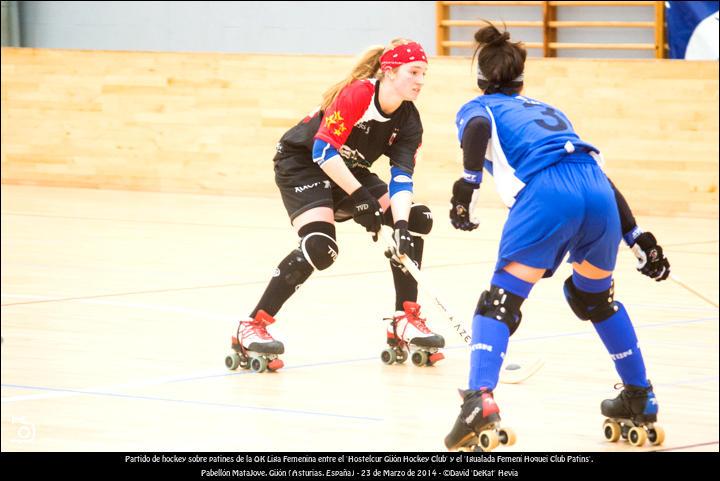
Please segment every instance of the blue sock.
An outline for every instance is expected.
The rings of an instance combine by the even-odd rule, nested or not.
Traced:
[[[614,362],[616,370],[624,384],[647,387],[646,369],[634,328],[627,312],[621,303],[617,302],[618,311],[607,319],[598,323],[592,323]],[[573,272],[573,283],[580,291],[596,293],[602,292],[610,288],[611,282],[611,276],[604,279],[590,279],[582,276],[576,272]]]
[[[509,329],[503,322],[476,314],[473,319],[469,385],[469,389],[476,390],[483,388],[493,390],[497,386],[500,371],[507,347],[509,338]]]
[[[602,279],[592,279],[585,277],[573,270],[572,281],[575,287],[579,290],[584,292],[595,293],[606,291],[612,286],[612,275]]]
[[[481,315],[476,313],[473,319],[469,384],[469,389],[474,390],[485,388],[492,390],[497,386],[499,374],[507,348],[509,337],[509,327],[502,322]],[[500,271],[493,276],[491,284],[504,289],[524,299],[528,297],[533,284],[522,280],[505,271]]]

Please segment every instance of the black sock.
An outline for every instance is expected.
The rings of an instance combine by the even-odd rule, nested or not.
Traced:
[[[251,314],[252,319],[261,308],[271,316],[275,316],[282,306],[294,293],[299,286],[309,278],[314,269],[304,257],[301,249],[294,249],[286,258],[281,261],[260,300]]]
[[[403,302],[407,301],[416,302],[418,295],[418,288],[417,281],[413,278],[411,274],[403,272],[402,268],[391,261],[390,263],[396,292],[396,304],[395,308],[398,312],[403,310]],[[422,259],[424,243],[424,239],[418,236],[413,236],[413,240],[415,247],[415,255],[413,259],[420,269]]]

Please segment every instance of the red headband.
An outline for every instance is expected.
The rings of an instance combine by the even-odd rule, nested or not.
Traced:
[[[411,43],[400,45],[384,53],[381,58],[381,70],[392,69],[404,64],[416,61],[428,62],[426,55],[421,45],[415,42],[411,42]]]

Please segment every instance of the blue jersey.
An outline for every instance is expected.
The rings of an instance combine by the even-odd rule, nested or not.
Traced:
[[[512,207],[518,194],[535,174],[552,165],[562,161],[603,163],[598,149],[580,139],[574,131],[570,122],[562,112],[546,104],[520,95],[510,96],[498,93],[487,95],[481,95],[462,106],[457,115],[456,122],[460,143],[463,136],[465,126],[473,117],[483,117],[489,121],[492,127],[491,136],[486,153],[485,168],[494,177],[496,186],[502,200],[508,207]],[[581,153],[585,155],[569,155],[574,153]]]

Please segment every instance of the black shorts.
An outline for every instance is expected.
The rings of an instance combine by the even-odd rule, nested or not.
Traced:
[[[331,180],[327,176],[320,167],[305,156],[294,156],[275,160],[275,181],[279,188],[284,205],[292,222],[296,217],[310,209],[317,207],[327,207],[333,209],[336,222],[342,222],[352,218],[354,204],[347,193]],[[375,174],[364,168],[357,167],[350,170],[362,185],[367,188],[372,195],[378,199],[388,192],[388,185]]]

